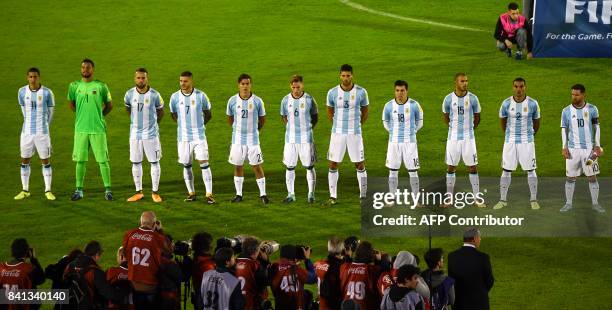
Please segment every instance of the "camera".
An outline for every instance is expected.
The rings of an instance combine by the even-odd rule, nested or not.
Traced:
[[[216,247],[215,251],[221,248],[231,248],[234,252],[235,253],[240,253],[242,250],[242,244],[243,240],[248,236],[244,235],[238,235],[234,237],[222,237],[216,240]]]
[[[178,241],[174,243],[174,252],[173,250],[174,255],[183,256],[188,256],[191,250],[191,240],[186,240],[188,241]]]
[[[260,251],[264,252],[267,256],[269,256],[278,251],[280,247],[279,243],[275,241],[271,240],[264,240],[263,242],[262,240],[260,247]]]

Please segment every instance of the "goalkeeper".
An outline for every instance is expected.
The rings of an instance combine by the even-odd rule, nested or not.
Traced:
[[[81,63],[81,80],[74,81],[70,84],[68,92],[68,98],[71,109],[76,112],[74,143],[72,159],[76,162],[76,189],[71,198],[72,202],[83,198],[83,186],[86,169],[86,163],[88,160],[89,150],[90,146],[99,165],[101,174],[105,188],[105,199],[110,201],[114,199],[111,190],[111,182],[109,160],[106,133],[106,124],[104,118],[112,109],[111,95],[106,84],[93,78],[94,68],[93,60],[85,59]]]

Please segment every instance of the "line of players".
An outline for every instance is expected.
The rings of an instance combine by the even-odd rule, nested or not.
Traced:
[[[340,84],[329,90],[326,98],[327,116],[333,123],[328,154],[329,166],[328,178],[330,198],[327,203],[334,206],[337,202],[338,165],[342,162],[347,149],[351,161],[355,164],[361,199],[365,197],[367,190],[367,176],[361,125],[368,119],[369,101],[367,91],[353,82],[353,68],[345,63],[340,69]],[[505,208],[512,173],[519,164],[528,174],[532,209],[538,209],[536,163],[534,137],[540,126],[540,111],[537,101],[526,95],[526,80],[517,77],[513,82],[513,95],[502,102],[499,114],[505,137],[500,185],[501,199],[493,209]],[[563,109],[561,122],[563,146],[563,156],[567,159],[566,204],[560,211],[571,210],[575,179],[583,173],[588,177],[593,207],[597,212],[606,212],[597,202],[599,166],[596,159],[604,153],[600,145],[599,115],[595,106],[585,101],[585,87],[577,83],[572,88],[572,104]],[[211,118],[211,103],[204,91],[194,88],[192,72],[186,71],[180,74],[180,90],[171,95],[170,111],[177,126],[178,161],[184,167],[183,173],[188,195],[185,201],[196,201],[192,164],[194,157],[200,166],[206,191],[206,203],[214,204],[205,125]],[[155,202],[163,201],[158,192],[161,169],[159,163],[162,156],[158,126],[163,114],[164,102],[160,94],[149,86],[147,69],[140,68],[134,73],[135,86],[126,92],[124,99],[126,110],[131,116],[130,143],[130,157],[136,192],[128,201],[142,200],[142,169],[143,153],[151,164],[152,197]],[[263,166],[263,156],[259,143],[259,130],[264,126],[266,113],[263,100],[251,92],[252,80],[248,73],[238,76],[239,92],[228,100],[226,114],[233,129],[229,161],[234,167],[234,180],[236,195],[231,202],[242,202],[243,166],[246,159],[254,170],[262,204],[268,204]],[[308,202],[313,203],[316,178],[314,164],[316,160],[313,131],[318,119],[318,107],[313,97],[304,91],[303,77],[295,74],[290,81],[291,92],[282,99],[279,112],[286,127],[283,163],[286,167],[287,203],[295,201],[294,182],[298,158],[307,170]],[[481,106],[476,95],[468,91],[468,76],[462,72],[455,75],[455,88],[443,101],[442,110],[448,129],[445,161],[448,166],[446,178],[447,194],[451,198],[454,189],[456,168],[461,159],[469,168],[469,178],[474,194],[479,192],[478,164],[474,131],[480,121]],[[418,102],[408,96],[408,83],[399,79],[395,84],[395,96],[383,108],[383,124],[389,135],[386,165],[389,169],[389,192],[397,191],[399,170],[403,162],[409,173],[411,188],[415,194],[419,191],[419,161],[416,134],[423,125],[423,111]],[[35,149],[41,158],[47,199],[55,200],[51,190],[51,178],[49,125],[53,117],[55,103],[52,91],[40,84],[40,71],[32,67],[28,72],[28,84],[19,90],[18,97],[24,118],[21,139],[22,166],[21,170],[23,191],[16,196],[17,200],[28,197],[29,163]],[[484,203],[475,206],[487,207]],[[452,202],[441,207],[452,206]]]

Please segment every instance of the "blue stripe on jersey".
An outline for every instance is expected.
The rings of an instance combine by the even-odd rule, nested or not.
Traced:
[[[198,131],[198,135],[200,136],[204,135],[205,126],[204,121],[203,115],[202,115],[206,102],[205,97],[203,93],[198,91],[196,91],[192,94],[196,99],[196,105],[193,112],[198,114],[197,115],[196,120],[196,124]]]
[[[300,111],[300,101],[301,100],[292,98],[293,102],[294,112],[294,118],[293,116],[294,121],[295,135],[295,139],[296,143],[300,142],[301,140],[301,132]],[[299,112],[296,118],[295,111]]]
[[[458,116],[457,127],[457,140],[463,140],[464,138],[464,127],[465,117]],[[465,113],[465,100],[467,96],[467,95],[461,98],[458,98],[457,105],[457,107],[462,107],[464,112],[462,113]],[[456,113],[460,116],[462,114]]]
[[[576,109],[577,121],[578,119],[577,124],[581,121],[584,126],[576,126],[578,131],[579,139],[579,147],[582,148],[586,148],[587,143],[586,139],[585,126],[588,126],[587,120],[584,119],[583,114],[584,108],[582,109]]]
[[[349,123],[348,118],[349,120],[350,100],[350,92],[345,91],[339,87],[338,86],[339,90],[337,91],[341,91],[343,92],[342,97],[342,102],[336,103],[342,106],[343,119],[342,126],[342,132],[343,134],[347,134],[349,130]]]
[[[30,104],[30,132],[31,134],[35,134],[37,130],[36,129],[36,124],[37,110],[38,105],[37,96],[38,91],[32,91],[30,97],[30,101],[32,102],[28,103],[26,101],[26,105]]]

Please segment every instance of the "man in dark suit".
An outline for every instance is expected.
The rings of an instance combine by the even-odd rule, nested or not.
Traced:
[[[455,279],[455,292],[456,298],[453,310],[489,310],[489,303],[488,292],[493,287],[494,281],[490,260],[488,255],[477,250],[480,244],[481,239],[480,232],[477,228],[471,228],[465,231],[463,238],[464,243],[462,247],[449,254],[448,259],[448,268],[449,276]]]

